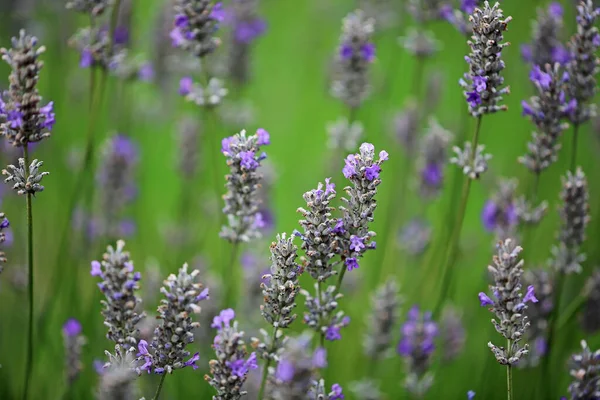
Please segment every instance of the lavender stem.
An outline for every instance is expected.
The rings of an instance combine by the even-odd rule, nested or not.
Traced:
[[[467,176],[463,184],[460,207],[455,227],[450,238],[449,244],[446,250],[444,260],[444,268],[442,272],[442,287],[441,294],[434,309],[434,315],[438,315],[442,305],[448,293],[451,281],[453,264],[459,242],[465,214],[472,179]],[[473,165],[476,154],[475,148],[477,149],[482,120],[482,114],[477,119],[475,131],[471,144],[473,149],[469,163]]]
[[[320,279],[317,282],[317,298],[321,303],[321,296],[322,288],[321,290],[322,283]],[[324,348],[325,346],[325,335],[321,330],[319,337],[319,343],[320,347]]]
[[[153,400],[158,400],[163,386],[166,375],[166,373],[161,374],[161,378],[155,394],[153,398]]]
[[[33,288],[34,282],[33,259],[33,225],[32,202],[32,194],[27,191],[26,198],[27,228],[27,249],[28,271],[28,291],[29,305],[28,328],[27,355],[26,364],[25,385],[24,389],[23,400],[27,400],[28,396],[29,385],[33,364],[33,338],[34,292]],[[29,158],[28,143],[26,143],[23,148],[24,159],[26,166],[29,166]],[[29,168],[26,167],[27,175],[29,175]]]
[[[238,271],[236,264],[237,256],[239,249],[239,242],[234,242],[230,251],[230,259],[227,265],[227,268],[223,271],[224,277],[224,282],[227,281],[230,283],[227,286],[225,299],[226,303],[225,306],[230,307],[234,307],[236,301],[236,297],[238,285],[239,276]]]
[[[259,389],[258,400],[262,400],[264,395],[264,392],[268,375],[268,370],[272,361],[269,357],[266,361],[263,371],[261,380],[261,384]],[[278,329],[277,327],[274,327],[274,329],[271,343],[274,344],[276,340]]]
[[[512,368],[511,364],[507,364],[507,400],[513,400],[513,383],[512,372]],[[512,340],[507,340],[507,348],[509,353],[512,345]]]
[[[557,329],[562,330],[566,324],[570,322],[577,313],[577,312],[581,310],[586,300],[585,296],[580,294],[567,306],[565,310],[560,317],[557,322]]]
[[[577,148],[578,142],[579,123],[574,123],[573,135],[572,142],[572,148],[570,170],[574,173],[576,169]]]

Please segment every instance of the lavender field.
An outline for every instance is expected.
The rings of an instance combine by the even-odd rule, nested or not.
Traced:
[[[600,119],[597,90],[600,67],[600,3],[595,0],[503,0],[498,3],[473,0],[0,0],[0,161],[4,182],[0,187],[0,399],[48,399],[383,400],[600,399],[600,170]]]

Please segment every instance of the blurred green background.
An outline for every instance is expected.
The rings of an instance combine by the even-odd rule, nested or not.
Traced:
[[[58,265],[59,239],[70,213],[68,206],[78,168],[68,161],[84,147],[88,121],[88,71],[78,68],[78,54],[65,44],[70,34],[87,22],[64,9],[63,1],[2,2],[0,43],[5,48],[21,26],[37,36],[47,48],[39,89],[45,100],[55,101],[57,123],[51,136],[33,152],[51,174],[43,180],[47,189],[34,200],[35,225],[36,337],[32,398],[59,399],[65,392],[62,325],[69,316],[81,320],[88,343],[84,350],[84,371],[72,390],[73,398],[92,398],[98,379],[91,362],[112,346],[104,337],[96,279],[89,276],[89,261],[100,258],[107,243],[93,243],[87,248],[72,248]],[[106,99],[96,131],[98,143],[111,132],[122,131],[139,142],[141,158],[137,169],[138,197],[129,211],[138,228],[126,244],[138,269],[157,261],[163,276],[176,271],[181,262],[201,255],[205,261],[202,276],[219,276],[227,266],[229,244],[218,238],[218,212],[206,212],[221,207],[220,193],[214,193],[213,177],[225,174],[225,161],[219,151],[220,140],[243,127],[205,118],[206,114],[177,95],[178,80],[183,74],[175,70],[163,82],[122,84],[113,77],[108,82]],[[270,131],[272,144],[266,150],[276,177],[270,196],[278,233],[299,228],[296,208],[304,205],[302,194],[324,179],[326,166],[333,162],[342,168],[342,157],[327,148],[326,124],[348,114],[347,108],[329,95],[328,74],[339,38],[342,18],[356,6],[353,0],[261,0],[260,13],[268,22],[268,32],[253,46],[251,82],[241,90],[232,90],[229,101],[251,104],[255,117],[245,128],[252,132],[260,126]],[[427,255],[412,258],[399,249],[395,226],[391,235],[380,234],[391,211],[408,217],[424,212],[436,236],[445,223],[449,205],[448,192],[423,210],[417,190],[411,190],[402,211],[393,195],[401,183],[405,154],[390,129],[390,118],[404,106],[411,95],[416,63],[396,42],[415,23],[402,11],[397,25],[376,31],[377,59],[371,70],[373,93],[356,114],[365,127],[364,139],[389,152],[390,160],[385,166],[374,227],[379,248],[367,256],[360,268],[346,275],[354,283],[340,304],[353,320],[343,332],[343,341],[328,343],[329,363],[325,376],[328,385],[338,381],[343,387],[366,376],[379,380],[386,399],[407,398],[402,384],[405,373],[403,361],[398,355],[379,362],[375,369],[368,370],[362,346],[371,292],[389,276],[397,277],[405,303],[400,318],[413,303],[430,310],[434,305],[439,269],[423,265]],[[521,59],[519,46],[529,40],[536,7],[547,4],[540,1],[504,0],[501,8],[514,18],[505,37],[512,45],[502,53],[507,66],[504,75],[512,93],[505,99],[510,111],[483,118],[481,141],[493,156],[488,173],[472,187],[455,274],[452,303],[462,310],[467,335],[465,349],[457,360],[447,365],[434,362],[435,384],[426,399],[463,399],[469,389],[477,391],[477,399],[505,398],[505,372],[487,348],[487,341],[501,342],[490,323],[491,314],[478,306],[477,293],[487,288],[486,267],[491,261],[494,237],[481,228],[480,211],[500,177],[519,177],[519,193],[527,193],[531,180],[527,170],[515,160],[525,151],[533,125],[521,115],[520,101],[532,95],[527,66]],[[20,396],[24,372],[27,298],[23,283],[25,224],[24,200],[7,192],[1,205],[11,222],[15,243],[6,250],[9,261],[0,281],[0,399],[11,399]],[[468,49],[463,36],[442,20],[429,26],[440,44],[440,51],[426,63],[421,95],[434,73],[442,73],[441,99],[433,114],[445,128],[470,138],[475,120],[463,118],[467,108],[457,81],[467,69],[463,58]],[[187,115],[202,121],[201,173],[193,184],[184,187],[193,194],[187,219],[194,243],[182,250],[166,243],[165,227],[178,219],[182,181],[177,170],[177,121]],[[568,278],[563,301],[573,299],[600,257],[597,242],[600,180],[597,168],[598,134],[587,124],[580,135],[579,162],[588,176],[592,216],[586,249],[588,256],[583,275]],[[569,381],[567,356],[578,349],[583,335],[576,320],[559,334],[550,377],[535,368],[515,371],[516,399],[543,399],[537,389],[550,380],[560,389],[552,398],[565,395]],[[545,264],[558,226],[557,206],[561,175],[567,170],[571,131],[566,131],[559,159],[542,177],[539,198],[548,200],[551,209],[526,250],[526,268]],[[160,42],[168,41],[161,16],[169,2],[157,0],[132,0],[132,51],[156,61]],[[202,380],[211,352],[200,340],[202,369],[182,369],[166,379],[163,399],[210,398],[214,391]],[[256,335],[259,309],[237,311],[248,336]],[[245,247],[254,249],[266,268],[271,236]],[[565,2],[565,34],[574,32],[574,9],[570,0]],[[156,376],[140,377],[142,392],[149,399],[158,381]],[[238,284],[241,298],[248,296],[248,280]],[[1,86],[6,86],[8,67],[0,66]],[[600,337],[586,337],[592,349],[600,345]],[[392,251],[382,266],[378,252]],[[454,168],[447,168],[448,190],[451,186]],[[339,188],[344,186],[340,173],[334,177]],[[355,398],[347,388],[346,399]],[[221,296],[213,289],[214,302]],[[167,60],[167,71],[175,66]],[[145,304],[150,313],[155,305]],[[304,328],[299,320],[295,330]],[[313,286],[306,278],[304,287]]]

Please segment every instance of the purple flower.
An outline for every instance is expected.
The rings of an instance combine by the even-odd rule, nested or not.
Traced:
[[[494,201],[490,199],[485,203],[481,216],[483,225],[486,230],[493,232],[501,224],[512,226],[518,222],[518,216],[515,208],[513,204],[508,205],[505,209],[501,209]]]
[[[339,218],[336,223],[336,224],[333,229],[332,232],[338,234],[344,234],[345,232],[343,219]]]
[[[539,301],[538,300],[535,296],[534,287],[533,285],[529,285],[527,289],[526,295],[524,296],[523,301],[524,303],[531,302],[536,303]]]
[[[366,61],[368,62],[372,62],[374,60],[375,56],[375,45],[372,43],[366,43],[360,48],[362,58]]]
[[[340,48],[339,54],[341,59],[344,60],[349,60],[352,56],[353,55],[353,51],[352,46],[346,43],[344,43]]]
[[[483,102],[482,101],[480,95],[475,91],[471,91],[473,92],[467,92],[467,101],[472,108],[474,108]]]
[[[68,337],[73,337],[77,336],[82,333],[82,328],[81,323],[77,320],[73,318],[71,318],[67,320],[63,326],[63,334]]]
[[[226,11],[225,11],[221,2],[217,2],[213,7],[210,14],[210,17],[215,20],[219,22],[223,22],[226,16]]]
[[[92,66],[94,62],[94,59],[92,53],[89,49],[85,48],[81,51],[80,59],[80,63],[79,64],[81,68],[88,68]]]
[[[366,170],[365,171],[365,176],[367,180],[372,181],[375,179],[379,178],[379,175],[381,171],[380,165],[374,164],[364,169]]]
[[[563,65],[567,64],[572,58],[571,54],[565,47],[561,45],[558,45],[553,48],[551,52],[551,56],[553,61]]]
[[[172,43],[171,41],[173,47],[178,47],[182,45],[185,41],[185,38],[180,27],[176,27],[171,30],[171,31],[169,35],[171,39]]]
[[[564,11],[562,6],[560,3],[556,2],[552,2],[548,7],[549,14],[554,17],[558,19],[562,19]]]
[[[191,93],[193,85],[193,81],[191,77],[187,76],[182,78],[181,78],[179,86],[179,94],[183,96],[186,96]]]
[[[474,391],[470,390],[467,393],[467,400],[473,400],[475,396],[476,393]]]
[[[523,111],[522,110],[522,114],[523,116],[530,115],[528,116],[536,117],[536,115],[532,107],[524,100],[522,100],[521,103]]]
[[[265,32],[267,26],[264,20],[258,18],[251,21],[242,21],[236,24],[234,36],[236,41],[242,43],[250,43]]]
[[[387,161],[389,159],[389,155],[387,151],[383,150],[379,152],[379,158],[383,161]]]
[[[530,73],[529,77],[532,82],[540,85],[544,89],[548,89],[551,83],[552,79],[550,74],[546,73],[541,70],[539,66],[535,65],[532,69]]]
[[[269,145],[270,143],[270,136],[268,132],[264,129],[263,128],[259,128],[256,132],[257,138],[258,136],[257,145],[261,146],[262,145]]]
[[[327,196],[330,194],[336,193],[335,192],[335,184],[330,182],[331,180],[331,178],[326,178],[325,181],[325,190],[324,195]]]
[[[8,219],[6,218],[4,218],[0,224],[0,230],[8,228],[10,225],[10,223]]]
[[[139,341],[138,346],[138,352],[137,356],[144,356],[149,355],[148,349],[147,348],[148,344],[147,341],[142,339],[142,340]]]
[[[44,118],[44,122],[40,125],[43,127],[49,130],[51,130],[56,121],[55,120],[55,114],[53,108],[53,102],[51,101],[45,106],[40,108],[40,113]]]
[[[91,264],[91,275],[94,276],[102,276],[102,270],[100,262],[96,261],[92,261]]]
[[[313,354],[312,361],[313,367],[318,368],[325,368],[327,365],[327,354],[326,349],[322,347],[318,347]]]
[[[474,76],[473,79],[473,87],[476,93],[481,93],[486,90],[487,86],[487,77],[479,76]]]
[[[488,296],[483,292],[480,292],[478,295],[480,302],[480,306],[494,305],[494,301]]]
[[[420,357],[426,356],[425,359],[421,359],[416,362],[427,364],[431,355],[435,349],[434,339],[438,334],[437,324],[431,320],[431,313],[427,312],[421,313],[418,306],[414,305],[407,314],[407,320],[403,325],[401,331],[401,339],[396,350],[402,356],[411,358],[415,356]]]
[[[211,325],[212,328],[216,328],[218,330],[222,329],[222,327],[227,326],[229,326],[230,322],[235,318],[235,313],[233,309],[229,308],[230,309],[225,309],[220,312],[219,315],[215,316]]]
[[[142,81],[147,82],[151,82],[154,78],[155,74],[154,69],[151,63],[147,62],[140,67],[140,68],[138,72],[138,78]]]
[[[350,257],[345,260],[345,264],[346,266],[348,271],[359,268],[359,265],[357,259],[353,257]]]
[[[231,148],[230,147],[234,139],[233,137],[227,137],[223,139],[222,140],[222,146],[221,151],[224,155],[228,156],[231,152]]]
[[[247,170],[254,170],[259,167],[259,163],[256,161],[255,157],[255,153],[252,151],[243,151],[239,153],[239,155],[241,160],[240,163],[241,167]]]
[[[330,341],[341,340],[340,327],[335,325],[330,325],[327,329],[325,335],[325,339]]]
[[[196,301],[200,301],[202,300],[209,299],[209,288],[204,288],[201,292],[196,298]]]
[[[342,392],[342,387],[338,384],[337,383],[332,385],[331,389],[331,393],[329,395],[328,400],[341,400],[345,398],[343,393]]]
[[[290,361],[285,359],[281,359],[277,366],[276,373],[276,378],[284,382],[288,382],[292,380],[294,376],[295,370],[293,363]]]
[[[191,367],[195,370],[199,367],[196,365],[196,361],[199,361],[200,357],[198,352],[196,352],[191,358],[184,363],[185,366],[193,366]]]
[[[351,154],[346,157],[345,161],[345,165],[342,171],[344,176],[348,179],[357,175],[355,155]]]
[[[364,249],[365,249],[364,238],[359,237],[353,234],[350,238],[350,244],[349,248],[354,251],[359,252]]]
[[[429,186],[437,187],[441,185],[443,178],[443,173],[442,168],[439,164],[435,163],[429,163],[422,169],[421,173],[421,177],[424,183]]]
[[[533,59],[532,47],[528,44],[522,44],[520,48],[521,50],[521,56],[525,62],[531,62]]]

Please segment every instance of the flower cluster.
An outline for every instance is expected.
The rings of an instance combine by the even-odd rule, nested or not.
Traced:
[[[424,396],[431,386],[433,382],[433,376],[429,371],[430,366],[435,348],[435,340],[438,335],[438,325],[433,320],[430,312],[421,312],[418,306],[415,305],[409,310],[406,321],[401,328],[401,338],[396,351],[406,360],[407,370],[405,385],[409,392],[418,397]]]
[[[503,240],[514,235],[519,219],[515,204],[515,195],[517,184],[517,179],[503,179],[499,182],[497,192],[486,202],[482,211],[481,216],[482,222],[485,229],[490,232],[494,232],[499,240]]]
[[[492,158],[491,154],[484,152],[486,146],[482,145],[477,145],[474,155],[472,144],[466,141],[464,150],[457,146],[453,146],[454,157],[450,158],[450,163],[455,164],[462,169],[463,174],[467,176],[470,179],[478,179],[488,168],[488,161]]]
[[[543,67],[547,64],[551,65],[555,63],[564,64],[570,60],[570,55],[562,43],[560,38],[563,26],[563,8],[561,4],[557,2],[553,2],[545,9],[539,8],[537,20],[533,24],[533,36],[531,44],[524,44],[521,48],[521,52],[524,59],[535,66]]]
[[[440,321],[440,337],[442,356],[444,362],[450,362],[459,356],[463,351],[466,340],[465,328],[463,324],[463,319],[461,313],[452,306],[448,306],[443,310]]]
[[[117,27],[114,32],[110,31],[108,24],[97,26],[92,26],[79,29],[69,41],[70,46],[76,49],[80,53],[79,68],[98,68],[116,73],[117,76],[126,77],[138,75],[143,65],[139,64],[129,63],[128,54],[126,47],[129,35],[127,29],[122,27]]]
[[[138,347],[138,358],[144,362],[140,369],[158,374],[172,373],[173,370],[191,366],[195,369],[197,368],[195,362],[199,360],[199,354],[195,353],[189,360],[190,352],[186,350],[186,346],[194,341],[194,329],[201,325],[197,322],[192,322],[192,315],[199,314],[201,310],[199,303],[208,298],[208,288],[202,289],[202,285],[195,282],[198,270],[187,273],[188,265],[184,264],[179,270],[177,275],[171,274],[164,283],[161,292],[165,297],[161,302],[158,308],[158,319],[163,322],[155,329],[154,336],[149,351],[148,344],[145,340],[140,340]]]
[[[592,399],[600,397],[600,350],[592,351],[584,340],[581,341],[582,352],[571,356],[570,374],[574,380],[569,386],[568,390],[572,399]]]
[[[443,170],[447,162],[447,153],[449,144],[452,139],[453,135],[432,118],[429,123],[429,128],[422,140],[420,152],[421,156],[418,160],[419,184],[421,195],[427,198],[431,198],[437,196],[440,192],[443,186],[443,181],[444,175]]]
[[[372,298],[372,310],[368,317],[367,323],[368,331],[365,337],[364,346],[364,351],[367,356],[376,360],[386,356],[390,349],[395,327],[399,317],[400,298],[398,294],[398,286],[394,279],[388,279],[383,285],[378,288]]]
[[[313,381],[313,385],[308,394],[308,399],[315,400],[339,400],[345,398],[342,387],[337,383],[332,385],[330,391],[325,390],[325,383],[323,379]]]
[[[466,36],[472,35],[473,29],[472,21],[469,17],[474,11],[477,5],[482,1],[476,0],[460,0],[460,4],[458,8],[454,8],[452,5],[447,3],[442,5],[439,10],[440,16],[455,27],[459,32]]]
[[[473,24],[473,33],[472,40],[467,41],[472,51],[465,59],[469,65],[469,72],[464,74],[464,79],[460,79],[460,84],[463,88],[465,96],[469,106],[469,111],[472,116],[477,117],[486,114],[506,110],[506,106],[501,104],[503,94],[509,93],[509,87],[503,87],[504,79],[499,73],[506,67],[501,58],[502,51],[509,43],[503,43],[503,32],[507,30],[507,25],[512,18],[504,16],[497,2],[492,8],[486,0],[483,9],[475,8],[470,18]]]
[[[530,327],[527,331],[527,341],[532,344],[528,357],[524,361],[530,366],[536,366],[547,353],[547,339],[549,332],[549,320],[554,308],[554,278],[546,269],[538,268],[539,269],[527,270],[523,276],[525,285],[534,286],[538,302],[529,304],[525,313],[530,323]]]
[[[600,72],[600,60],[596,54],[600,44],[600,34],[598,29],[595,25],[600,16],[600,8],[595,8],[593,0],[582,0],[577,7],[577,31],[573,36],[567,46],[572,58],[566,65],[566,70],[570,76],[567,85],[567,91],[570,98],[576,100],[576,108],[569,116],[572,124],[581,124],[593,118],[596,113],[596,105],[587,103],[593,99],[597,90],[595,75]]]
[[[564,130],[568,128],[568,124],[562,121],[565,116],[571,114],[575,108],[574,100],[567,102],[565,93],[563,89],[565,82],[569,80],[568,74],[562,74],[559,64],[553,66],[547,65],[542,69],[535,65],[530,74],[530,79],[534,84],[538,94],[532,97],[529,102],[522,100],[523,114],[529,117],[537,129],[532,135],[532,139],[528,144],[528,153],[523,156],[518,160],[534,173],[539,174],[557,160],[558,152],[560,148],[559,140]]]
[[[336,121],[327,124],[328,142],[328,147],[331,149],[342,149],[348,151],[350,151],[357,147],[358,142],[363,134],[364,129],[362,123],[358,121],[349,122],[348,119],[342,117]]]
[[[87,342],[85,337],[81,334],[82,330],[80,322],[73,318],[67,320],[62,329],[65,351],[65,362],[67,374],[67,381],[68,385],[72,385],[79,375],[83,367],[81,360],[82,348]]]
[[[336,74],[331,89],[333,95],[345,103],[348,107],[355,108],[359,107],[369,93],[370,87],[368,79],[368,73],[369,65],[375,60],[375,46],[371,39],[374,29],[374,21],[365,17],[362,11],[358,10],[349,14],[344,20],[338,55],[336,61]]]
[[[42,99],[37,90],[37,85],[43,64],[38,58],[46,49],[42,46],[38,46],[37,38],[26,34],[24,30],[21,30],[18,37],[12,38],[12,48],[8,50],[4,48],[0,49],[4,61],[10,66],[11,70],[9,77],[9,89],[0,96],[0,135],[5,136],[13,146],[26,146],[30,143],[37,142],[49,136],[56,120],[52,101],[41,107]]]
[[[233,243],[242,242],[247,242],[260,236],[261,220],[257,215],[260,204],[257,193],[263,176],[256,171],[260,166],[260,162],[266,158],[266,153],[260,152],[261,146],[270,144],[269,133],[263,129],[258,129],[255,135],[246,136],[246,131],[242,130],[239,134],[223,139],[221,151],[226,158],[230,172],[226,177],[227,192],[223,197],[226,204],[222,211],[228,216],[228,226],[223,226],[219,235]]]
[[[195,56],[201,58],[215,51],[220,44],[220,40],[214,37],[215,32],[219,29],[220,23],[224,21],[225,13],[221,2],[214,3],[210,0],[178,0],[174,6],[175,12],[175,25],[170,34],[173,46],[184,49]]]
[[[273,242],[270,247],[272,263],[269,274],[263,276],[263,282],[261,286],[265,304],[260,307],[261,313],[269,324],[273,325],[276,328],[287,328],[296,318],[296,314],[293,314],[293,310],[296,306],[296,297],[300,289],[298,279],[301,272],[301,267],[296,263],[297,255],[297,247],[293,243],[293,238],[288,238],[285,233],[277,236],[276,242]]]
[[[179,94],[183,96],[188,100],[200,106],[204,106],[211,107],[219,105],[224,97],[227,95],[228,91],[223,85],[222,81],[216,78],[211,78],[205,86],[193,81],[191,77],[187,76],[180,79]]]
[[[317,297],[313,297],[307,290],[301,290],[301,294],[305,297],[305,307],[307,310],[304,316],[304,323],[327,340],[332,341],[341,340],[341,328],[346,327],[350,322],[350,317],[344,315],[344,311],[339,311],[335,312],[338,307],[338,300],[343,296],[337,290],[335,286],[329,286],[323,290],[318,290],[318,284],[314,284]]]
[[[111,237],[120,237],[130,235],[132,230],[128,228],[134,224],[123,216],[125,209],[134,199],[137,193],[134,174],[139,158],[139,153],[136,143],[126,135],[118,134],[106,140],[104,147],[101,162],[97,173],[96,180],[100,189],[100,206],[101,218],[96,221],[95,234]]]
[[[117,344],[115,347],[115,353],[113,354],[107,351],[105,353],[109,360],[101,369],[100,377],[99,390],[96,397],[100,400],[129,399],[139,398],[139,391],[135,383],[138,376],[137,362],[135,358],[135,347],[124,348]]]
[[[10,221],[6,218],[4,213],[0,212],[0,244],[4,243],[6,240],[6,233],[3,231],[6,229],[10,226]],[[2,267],[1,263],[5,263],[7,262],[6,255],[3,251],[0,251],[0,274],[1,273],[3,269],[3,265]]]
[[[33,160],[29,166],[25,166],[25,158],[19,158],[18,163],[19,163],[18,167],[12,164],[7,166],[7,169],[2,170],[2,175],[8,176],[5,180],[5,183],[14,182],[13,189],[19,195],[29,194],[33,195],[44,190],[44,187],[40,183],[44,176],[48,175],[50,172],[40,172],[40,168],[43,164],[43,162],[36,159]]]
[[[407,10],[415,20],[422,24],[440,19],[442,16],[441,11],[444,5],[444,0],[408,0],[407,5]]]
[[[118,240],[115,248],[108,246],[107,251],[103,256],[102,261],[91,261],[91,275],[100,277],[102,281],[97,285],[105,297],[101,302],[103,309],[104,323],[108,328],[107,338],[120,345],[136,345],[139,331],[136,325],[145,317],[145,313],[138,314],[137,307],[142,301],[134,292],[139,289],[140,273],[134,271],[133,263],[130,259],[129,253],[124,251],[125,241]]]
[[[245,343],[243,339],[244,332],[238,330],[238,324],[236,320],[231,324],[235,317],[235,312],[231,309],[222,310],[219,315],[214,317],[212,327],[217,329],[217,334],[212,345],[217,357],[209,362],[211,376],[206,375],[205,380],[217,391],[217,395],[212,397],[215,400],[235,400],[240,398],[247,393],[241,388],[245,382],[250,371],[257,368],[256,358],[256,354],[252,353],[248,356]]]
[[[329,205],[336,195],[335,186],[328,177],[325,181],[325,189],[322,183],[318,184],[317,188],[304,193],[303,197],[307,204],[307,209],[300,207],[297,211],[302,214],[303,219],[298,222],[303,228],[304,232],[295,234],[301,237],[303,242],[301,247],[305,251],[304,266],[313,279],[317,279],[323,281],[335,273],[333,269],[334,265],[333,258],[336,254],[337,243],[336,238],[336,231],[342,227],[343,221],[335,219],[332,215],[334,208]]]
[[[538,303],[538,299],[535,297],[533,285],[528,286],[526,293],[523,297],[522,291],[523,260],[518,260],[522,248],[514,243],[512,239],[507,239],[498,243],[497,254],[493,259],[493,265],[488,266],[488,270],[493,276],[495,284],[489,287],[494,295],[495,301],[482,291],[478,294],[481,306],[489,306],[489,310],[495,314],[498,319],[491,319],[496,331],[506,338],[509,344],[508,348],[497,346],[489,342],[488,345],[498,362],[503,365],[515,365],[522,357],[528,353],[528,343],[522,346],[518,345],[530,324],[525,313],[528,302]]]
[[[379,154],[379,158],[375,160],[375,150],[373,145],[369,143],[363,143],[360,147],[360,152],[356,154],[351,154],[346,157],[342,173],[353,184],[344,189],[348,197],[341,198],[344,206],[339,207],[343,214],[342,221],[333,228],[338,238],[339,251],[348,271],[359,267],[358,259],[368,250],[375,248],[376,244],[372,240],[376,233],[369,230],[369,225],[374,219],[374,214],[377,204],[375,198],[380,182],[381,164],[388,159],[388,153],[382,149]]]
[[[560,197],[562,202],[562,206],[560,210],[561,224],[560,230],[558,236],[559,244],[552,249],[553,258],[552,263],[555,269],[563,273],[580,273],[582,269],[581,264],[586,258],[585,254],[580,252],[580,248],[585,239],[585,230],[590,219],[589,204],[589,196],[586,176],[579,167],[574,174],[569,171],[563,179],[563,186]]]

